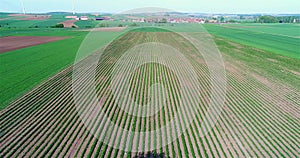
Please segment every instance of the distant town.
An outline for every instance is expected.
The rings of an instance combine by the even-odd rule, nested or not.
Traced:
[[[112,15],[102,16],[100,14],[80,15],[81,14],[75,15],[68,15],[64,17],[68,19],[87,21],[87,20],[106,21],[104,20],[115,21],[131,22],[142,23],[197,23],[201,24],[208,23],[241,23],[245,22],[249,23],[299,23],[300,17],[299,15],[292,14],[280,15],[273,15],[251,14],[214,14],[216,15],[210,14],[195,14],[173,13],[160,13],[155,16],[149,14],[139,15],[125,15],[116,19]]]
[[[153,25],[162,26],[166,24],[173,26],[177,24],[183,23],[206,24],[204,23],[213,24],[227,24],[250,23],[299,23],[300,19],[300,14],[280,14],[276,15],[268,14],[269,15],[261,14],[220,14],[188,13],[170,12],[150,13],[128,14],[95,13],[55,12],[50,12],[48,13],[37,13],[39,14],[31,13],[22,14],[18,13],[0,13],[0,28],[70,28],[79,28],[110,27],[119,27],[136,26]],[[34,21],[34,23],[29,23],[25,21]]]

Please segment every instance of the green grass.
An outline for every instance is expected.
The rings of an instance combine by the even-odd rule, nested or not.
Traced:
[[[45,28],[53,26],[60,22],[62,22],[66,20],[64,19],[56,19],[38,20],[23,20],[9,19],[7,20],[1,20],[0,22],[1,28],[25,28],[34,27],[36,26],[40,28]]]
[[[248,45],[254,47],[267,51],[276,53],[285,56],[300,59],[300,50],[299,25],[295,24],[261,24],[257,26],[259,24],[253,25],[245,25],[241,24],[231,25],[215,25],[207,24],[203,26],[208,30],[208,32],[216,36],[235,42],[242,44]]]
[[[231,42],[221,38],[214,38],[217,45],[220,51],[234,59],[234,61],[238,61],[243,63],[250,67],[254,70],[259,74],[269,79],[275,79],[292,86],[300,90],[300,83],[298,82],[299,78],[297,78],[293,72],[299,72],[300,63],[298,59],[284,57],[278,54],[271,52],[266,51],[262,52],[253,47],[245,45],[241,45],[235,44]],[[225,58],[226,61],[226,57]]]
[[[300,86],[299,79],[291,71],[299,72],[299,60],[283,56],[277,53],[262,50],[248,45],[238,44],[225,38],[213,37],[226,63],[227,89],[226,106],[230,109],[223,111],[216,127],[203,138],[199,132],[204,115],[209,106],[210,92],[210,76],[202,58],[197,53],[189,42],[176,34],[156,33],[144,33],[148,32],[160,32],[160,29],[149,27],[145,29],[139,29],[115,40],[106,50],[97,66],[96,74],[90,73],[81,77],[96,77],[88,84],[95,84],[96,93],[99,98],[106,97],[102,104],[103,111],[115,124],[124,129],[128,130],[132,127],[138,126],[138,132],[157,129],[171,120],[175,113],[180,112],[179,126],[169,126],[170,130],[178,131],[183,128],[186,113],[194,108],[186,107],[183,111],[179,111],[181,99],[180,82],[176,78],[176,74],[161,65],[153,63],[148,63],[142,66],[133,73],[129,88],[142,100],[147,97],[149,89],[148,85],[159,82],[163,84],[167,91],[168,98],[162,112],[153,117],[144,119],[144,125],[136,121],[143,118],[133,117],[119,107],[113,96],[110,85],[112,72],[115,64],[127,50],[138,44],[146,42],[162,42],[182,51],[193,65],[198,77],[201,88],[199,105],[192,125],[194,129],[187,132],[185,136],[180,137],[166,148],[172,149],[173,157],[189,156],[189,152],[196,157],[196,150],[200,156],[199,145],[204,151],[204,156],[211,157],[217,157],[228,156],[227,151],[232,156],[238,155],[247,156],[246,152],[253,149],[254,156],[271,156],[292,157],[297,155],[297,142],[295,137],[297,129],[297,119],[281,111],[273,102],[277,95],[272,95],[274,88],[276,93],[280,92],[281,87],[285,89],[291,87],[299,90]],[[35,90],[35,94],[46,94],[37,100],[35,95],[30,95],[3,114],[4,135],[2,139],[10,141],[4,145],[2,155],[9,157],[13,155],[46,156],[53,157],[61,155],[65,156],[70,152],[75,152],[77,157],[89,156],[95,153],[95,157],[114,157],[135,156],[121,150],[117,150],[114,155],[110,155],[113,149],[99,140],[89,136],[88,130],[78,121],[80,113],[92,116],[94,100],[85,85],[80,90],[82,94],[77,105],[85,105],[75,111],[75,105],[69,85],[72,71],[67,69],[66,74],[61,74],[44,84],[40,88]],[[1,97],[6,95],[5,91],[18,88],[20,85],[33,86],[46,79],[73,62],[77,49],[87,34],[86,32],[58,29],[27,31],[23,29],[19,35],[52,36],[69,36],[70,38],[64,40],[5,53],[0,55],[1,65],[0,74],[7,83],[3,84],[1,79]],[[88,42],[88,46],[83,58],[96,48],[102,46],[120,33],[104,32],[96,32]],[[113,130],[106,130],[106,119],[92,120],[90,125],[96,129],[97,138],[101,135],[114,140],[115,145],[120,147],[120,143],[125,139],[111,135]],[[244,139],[230,150],[222,145],[227,140],[233,140]],[[263,76],[276,86],[270,88],[251,75]],[[144,139],[154,139],[154,147],[158,143],[163,143],[148,135],[144,135],[135,145],[146,145]],[[87,66],[95,60],[87,59],[82,64],[82,68]],[[186,29],[188,25],[182,25],[178,29]],[[52,86],[57,81],[62,81],[52,89]],[[76,138],[81,138],[73,150],[72,146],[79,140]],[[161,149],[155,149],[154,153],[164,151]],[[243,146],[250,146],[244,153]],[[202,25],[190,25],[195,29]],[[182,100],[188,104],[192,99]],[[60,150],[57,155],[53,155],[55,150]],[[9,92],[16,95],[19,90]],[[168,140],[168,137],[160,137],[160,139]],[[25,128],[22,128],[24,123],[27,123]],[[7,85],[11,84],[10,87],[2,87]],[[99,112],[96,117],[101,117]],[[174,138],[172,133],[169,138]],[[9,34],[11,30],[5,30]],[[148,142],[149,148],[152,142]],[[24,91],[28,91],[25,86]],[[12,133],[14,137],[10,139]],[[132,138],[127,142],[132,142]],[[195,147],[192,143],[197,143]],[[208,144],[207,149],[204,144]],[[294,91],[290,90],[288,94]],[[129,109],[133,112],[133,108]]]
[[[60,41],[45,44],[13,51],[6,53],[0,54],[1,67],[0,68],[1,81],[0,86],[0,109],[4,108],[8,104],[45,80],[73,63],[81,43],[88,33],[84,32],[72,31],[72,29],[37,29],[19,28],[17,29],[1,28],[0,37],[13,35],[22,36],[69,36],[70,38]],[[236,49],[242,49],[252,55],[259,56],[259,58],[274,58],[286,67],[290,67],[292,71],[297,71],[298,62],[300,58],[299,39],[299,25],[295,24],[239,24],[217,25],[205,24],[204,26],[212,35],[231,41],[250,46]],[[85,48],[87,53],[83,54],[82,58],[91,53],[91,52],[107,43],[112,39],[121,33],[103,32],[97,32],[90,38],[89,47]],[[176,32],[187,31],[197,31],[201,30],[201,25],[197,24],[175,24],[175,26],[170,24],[154,24],[157,25],[164,25],[159,27]],[[8,26],[19,26],[19,23],[26,27],[35,25],[44,26],[50,25],[56,23],[59,18],[54,18],[47,21],[37,21],[3,20],[0,23],[11,22]],[[293,79],[290,72],[282,74],[282,70],[279,68],[275,69],[264,70],[280,78],[287,78],[288,83],[297,83]],[[244,59],[242,55],[237,53],[233,55],[238,60],[245,60],[254,67],[265,67],[267,63],[262,62],[258,65],[255,58]],[[88,24],[93,24],[93,26],[99,23],[95,21],[83,21],[76,24],[82,27]],[[138,29],[133,31],[142,31],[149,32],[158,30],[149,27],[145,29]],[[217,44],[221,49],[223,45],[227,45],[225,41],[218,40]],[[110,26],[117,25],[121,22],[124,26],[127,23],[116,21],[114,22],[109,22]],[[257,48],[267,51],[265,52],[257,51],[253,48]],[[281,56],[291,57],[296,59],[285,58]],[[150,26],[152,24],[142,24]],[[277,75],[285,75],[281,77]]]
[[[9,14],[10,13],[0,13],[0,18],[7,18]]]
[[[300,28],[299,30],[300,25],[298,24],[260,24],[255,23],[251,24],[229,24],[222,27],[228,27],[245,30],[250,31],[265,33],[279,35],[295,37],[300,37]]]
[[[69,31],[58,29],[48,29],[50,30],[36,29],[35,31],[23,29],[17,30],[10,29],[12,30],[7,30],[6,35],[13,34],[11,35],[27,36],[67,36],[70,38],[63,40],[49,43],[30,47],[0,54],[0,74],[1,78],[0,87],[0,110],[7,106],[10,102],[23,95],[31,89],[50,77],[74,63],[78,49],[88,33],[87,32]],[[98,32],[90,37],[88,48],[85,49],[86,53],[81,56],[83,58],[91,53],[96,49],[102,47],[120,33],[104,32]],[[22,33],[17,34],[13,31],[21,31]]]
[[[86,28],[91,27],[92,28],[96,27],[99,23],[98,21],[78,21],[74,23],[76,24],[75,25],[79,27],[80,28]]]

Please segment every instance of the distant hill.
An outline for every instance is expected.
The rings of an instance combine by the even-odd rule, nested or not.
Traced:
[[[66,14],[72,14],[72,12],[48,12],[47,14],[55,15]]]

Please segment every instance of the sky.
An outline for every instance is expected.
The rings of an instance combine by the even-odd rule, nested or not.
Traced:
[[[116,13],[128,10],[137,8],[150,7],[158,7],[170,9],[176,11],[182,12],[201,13],[264,13],[281,14],[285,13],[300,14],[300,0],[233,0],[74,0],[75,4],[76,12],[103,12]],[[23,0],[25,8],[28,13],[39,13],[57,11],[65,11],[72,12],[72,0]],[[22,12],[21,5],[21,0],[0,0],[0,12]]]

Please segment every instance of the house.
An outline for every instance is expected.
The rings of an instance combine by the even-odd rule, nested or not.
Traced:
[[[65,18],[70,19],[76,19],[78,17],[76,16],[65,16]]]
[[[207,21],[210,23],[218,23],[218,20],[210,19],[212,20]]]
[[[293,23],[297,23],[297,21],[299,20],[295,19],[294,18]]]
[[[85,21],[90,19],[86,16],[81,16],[79,20],[82,20]]]

